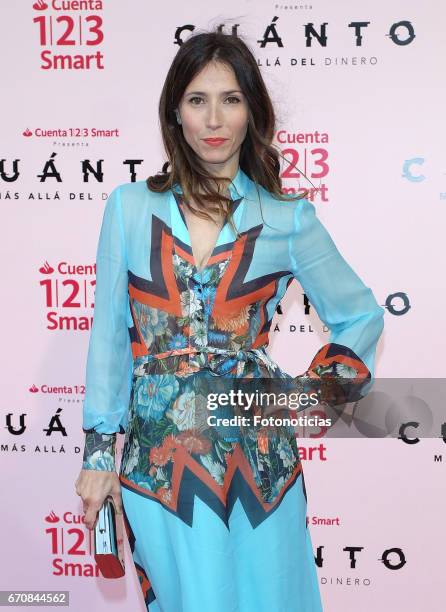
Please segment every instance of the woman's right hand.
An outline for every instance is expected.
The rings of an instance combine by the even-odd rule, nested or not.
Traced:
[[[118,475],[115,471],[110,471],[82,469],[75,483],[75,487],[76,493],[83,499],[84,522],[87,528],[91,530],[95,527],[97,519],[97,515],[105,499],[108,495],[112,496],[118,514],[122,514],[122,506],[121,487]]]

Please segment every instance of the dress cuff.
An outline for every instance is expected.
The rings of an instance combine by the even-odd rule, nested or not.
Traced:
[[[353,350],[346,346],[334,343],[327,343],[318,350],[304,376],[309,376],[312,382],[319,392],[321,401],[331,406],[358,401],[367,394],[360,393],[371,380],[371,373],[367,366]]]
[[[82,469],[109,471],[115,471],[115,455],[116,433],[108,434],[97,433],[94,429],[91,430],[84,430],[85,434],[85,442],[83,458]]]

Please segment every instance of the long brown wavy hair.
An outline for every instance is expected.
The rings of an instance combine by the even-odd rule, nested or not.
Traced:
[[[161,172],[149,177],[145,182],[151,191],[164,192],[172,188],[175,183],[179,184],[183,192],[183,202],[198,217],[213,219],[207,211],[222,214],[237,233],[231,215],[232,200],[220,191],[233,177],[214,177],[205,170],[200,159],[186,141],[181,126],[177,121],[175,112],[189,83],[210,61],[218,61],[232,67],[240,88],[248,101],[248,130],[240,149],[239,166],[256,184],[261,186],[280,200],[300,199],[307,196],[308,191],[294,196],[282,192],[279,158],[283,156],[278,148],[272,143],[276,127],[276,117],[270,97],[254,56],[247,44],[238,36],[217,31],[192,34],[181,46],[174,58],[167,74],[159,101],[159,119],[163,141],[168,159],[163,166]],[[193,209],[189,204],[190,200],[195,204]]]

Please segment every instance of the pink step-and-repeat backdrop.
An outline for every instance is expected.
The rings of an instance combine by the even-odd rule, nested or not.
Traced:
[[[82,521],[82,504],[73,487],[82,462],[83,434],[81,427],[86,357],[93,310],[96,248],[105,200],[116,184],[145,178],[161,169],[164,158],[158,126],[157,105],[165,74],[179,46],[195,31],[218,27],[244,37],[254,53],[269,88],[278,116],[276,140],[288,161],[283,166],[283,184],[288,189],[312,186],[286,165],[294,161],[320,189],[309,197],[344,257],[373,291],[379,304],[385,308],[385,330],[377,350],[376,378],[444,378],[445,285],[443,244],[446,194],[444,76],[446,10],[441,2],[396,0],[380,3],[349,0],[283,3],[242,0],[155,3],[144,0],[33,0],[3,3],[0,24],[1,74],[1,118],[0,194],[3,216],[1,247],[3,266],[1,453],[2,526],[0,590],[69,590],[71,610],[144,610],[144,605],[126,542],[126,578],[109,581],[98,576],[92,553],[93,542]],[[328,612],[444,611],[446,446],[439,435],[410,444],[399,438],[303,439],[300,443],[308,493],[308,515],[324,606]],[[294,281],[271,330],[271,356],[293,375],[303,372],[329,335],[312,309],[307,307],[301,287]]]

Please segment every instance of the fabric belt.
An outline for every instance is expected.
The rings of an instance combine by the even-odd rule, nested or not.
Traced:
[[[181,361],[183,356],[189,365],[207,369],[213,374],[219,376],[232,371],[236,367],[235,376],[242,377],[245,370],[245,366],[248,361],[261,362],[270,370],[272,365],[269,357],[265,351],[266,344],[256,348],[243,349],[239,350],[208,346],[203,348],[187,347],[183,349],[176,349],[160,353],[154,353],[134,358],[133,374],[137,376],[150,373],[152,364],[155,368],[158,360],[168,360],[179,356]]]

